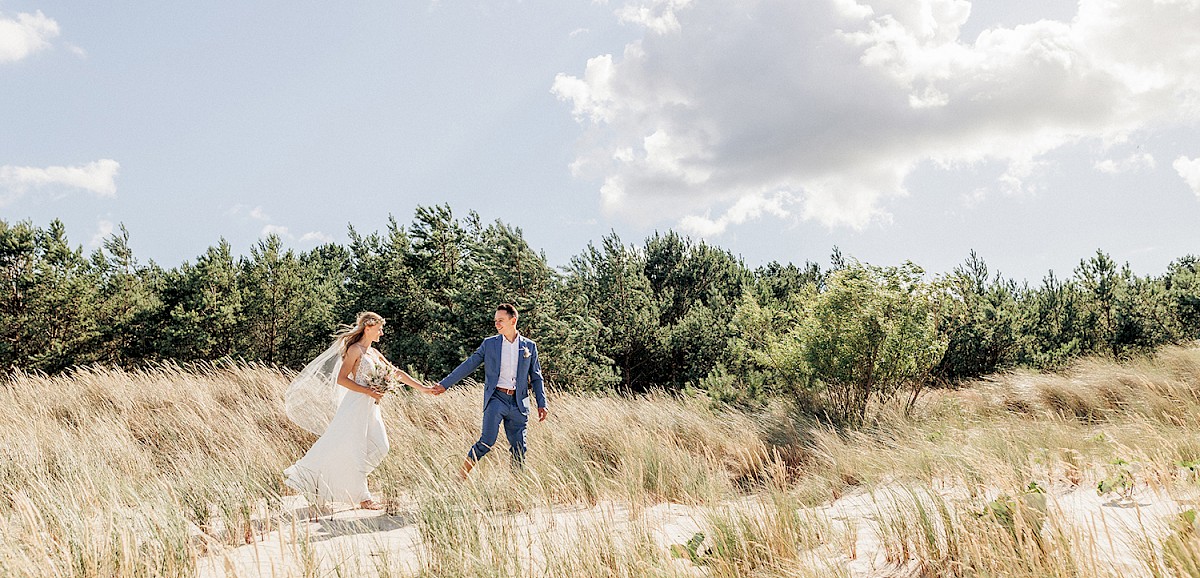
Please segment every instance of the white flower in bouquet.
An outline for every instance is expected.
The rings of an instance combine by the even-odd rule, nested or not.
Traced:
[[[400,383],[396,376],[398,371],[395,367],[387,363],[380,362],[373,365],[371,369],[366,375],[364,379],[366,387],[383,394],[393,393],[400,389]]]

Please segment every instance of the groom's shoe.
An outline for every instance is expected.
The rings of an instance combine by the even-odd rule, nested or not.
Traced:
[[[474,466],[474,462],[469,459],[466,459],[460,469],[459,473],[459,477],[461,481],[466,481],[469,473]]]

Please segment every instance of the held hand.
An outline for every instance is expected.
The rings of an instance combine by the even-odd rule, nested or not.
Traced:
[[[439,384],[436,384],[430,388],[430,392],[434,395],[440,395],[446,392],[446,388]]]
[[[548,416],[548,408],[539,407],[538,412],[539,422],[545,421]]]

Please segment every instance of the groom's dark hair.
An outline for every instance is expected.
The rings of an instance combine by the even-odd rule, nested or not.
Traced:
[[[511,304],[507,303],[503,303],[498,305],[496,311],[505,311],[510,317],[514,319],[518,317],[518,313],[516,308]]]

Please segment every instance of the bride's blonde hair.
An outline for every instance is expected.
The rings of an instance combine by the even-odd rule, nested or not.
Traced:
[[[342,324],[334,334],[335,339],[335,343],[339,343],[343,352],[362,339],[365,329],[369,326],[383,325],[387,322],[379,314],[367,311],[359,313],[354,325],[348,325]]]

